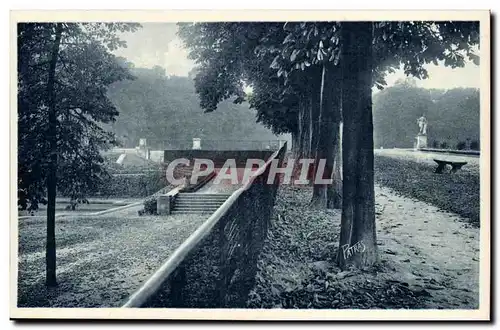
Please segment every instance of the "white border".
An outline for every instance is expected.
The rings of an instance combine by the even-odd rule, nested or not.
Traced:
[[[11,212],[10,233],[11,242],[10,257],[10,318],[41,318],[144,319],[152,319],[259,320],[451,320],[489,320],[490,288],[490,166],[490,20],[488,11],[367,11],[302,11],[293,10],[281,11],[236,10],[220,11],[130,11],[19,11],[11,12],[10,23],[11,106],[10,111],[10,208]],[[261,21],[284,20],[365,20],[373,21],[390,20],[481,20],[481,188],[481,201],[480,306],[478,310],[304,310],[179,309],[125,309],[104,308],[100,309],[66,308],[16,308],[17,252],[17,239],[16,184],[17,166],[16,85],[16,32],[14,26],[15,22],[26,21],[59,21],[124,21],[147,22],[208,21],[230,21],[252,20]]]

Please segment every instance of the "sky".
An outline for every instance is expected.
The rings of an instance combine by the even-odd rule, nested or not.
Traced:
[[[194,62],[187,58],[188,54],[188,50],[184,48],[181,41],[177,36],[177,27],[175,23],[143,23],[142,28],[133,33],[122,33],[121,38],[127,42],[128,47],[114,51],[115,55],[122,56],[134,63],[136,67],[143,67],[150,68],[155,65],[159,65],[165,68],[168,75],[187,76],[189,72],[194,66]],[[424,80],[417,80],[417,86],[425,88],[431,88],[450,89],[458,87],[469,87],[480,88],[480,68],[472,63],[467,63],[466,67],[453,69],[441,65],[437,66],[432,64],[426,65],[429,74],[429,78]],[[398,70],[394,73],[387,76],[386,80],[389,86],[393,85],[397,80],[406,77],[402,70]]]

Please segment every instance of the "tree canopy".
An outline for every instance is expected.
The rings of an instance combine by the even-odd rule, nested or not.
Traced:
[[[251,140],[260,141],[273,140],[277,138],[272,132],[256,122],[256,111],[249,111],[249,103],[234,104],[228,100],[220,103],[218,111],[210,114],[204,113],[199,104],[199,99],[196,94],[193,80],[187,77],[167,76],[164,71],[158,69],[132,68],[131,71],[137,79],[118,82],[109,87],[108,96],[120,113],[115,122],[109,125],[109,129],[116,134],[118,141],[126,147],[135,147],[140,138],[146,138],[150,147],[155,148],[163,148],[190,147],[192,138],[196,137],[205,140],[234,140],[238,141]]]
[[[428,121],[428,142],[429,146],[435,145],[439,147],[441,143],[445,143],[451,148],[456,148],[457,144],[468,141],[479,141],[479,119],[480,109],[479,90],[472,88],[457,88],[448,90],[419,88],[408,84],[403,81],[375,94],[373,99],[374,125],[374,144],[376,148],[382,147],[387,148],[411,148],[413,140],[418,130],[416,119],[424,114]]]

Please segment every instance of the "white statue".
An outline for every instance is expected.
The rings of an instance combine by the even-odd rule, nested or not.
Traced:
[[[426,135],[427,123],[427,119],[426,119],[423,114],[417,121],[417,122],[419,126],[419,135]]]

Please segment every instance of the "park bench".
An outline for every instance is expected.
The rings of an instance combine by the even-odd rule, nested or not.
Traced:
[[[435,173],[443,173],[443,171],[447,164],[452,166],[450,173],[453,173],[457,171],[463,166],[468,163],[466,162],[455,162],[444,160],[434,159],[434,160],[438,165],[435,171]]]

